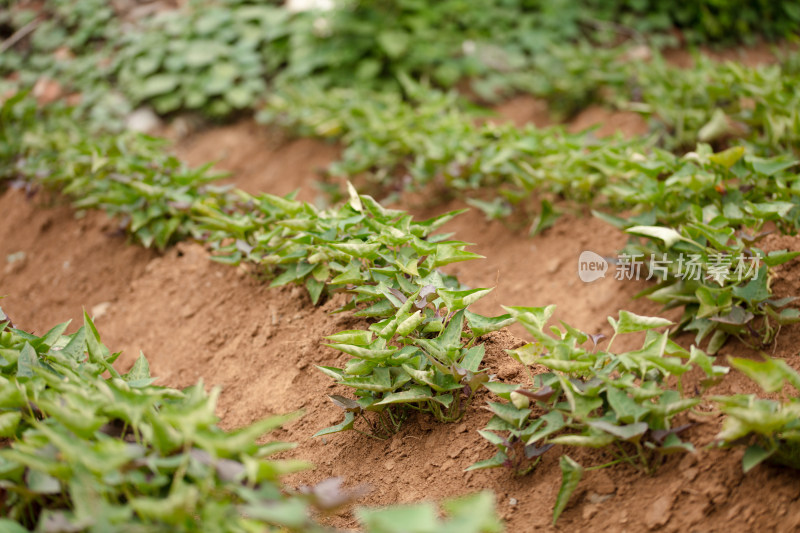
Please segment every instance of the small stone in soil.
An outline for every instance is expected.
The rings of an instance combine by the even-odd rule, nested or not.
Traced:
[[[667,494],[657,499],[649,508],[645,516],[645,523],[649,529],[653,530],[663,526],[668,522],[671,515],[671,509],[673,502],[673,494]]]
[[[103,302],[96,305],[91,308],[91,314],[94,319],[99,319],[105,315],[106,315],[108,311],[111,306],[111,302]]]

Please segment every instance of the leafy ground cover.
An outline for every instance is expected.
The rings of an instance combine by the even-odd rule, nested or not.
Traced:
[[[325,446],[330,434],[353,428],[379,442],[395,442],[407,423],[463,423],[490,392],[509,402],[488,401],[493,417],[480,435],[499,450],[494,459],[479,461],[472,467],[511,466],[516,473],[535,472],[560,450],[561,488],[554,497],[553,525],[568,506],[584,473],[625,463],[651,477],[670,452],[699,453],[681,422],[708,413],[708,387],[720,387],[728,368],[712,361],[729,336],[755,348],[773,347],[783,328],[799,321],[792,294],[774,293],[771,283],[798,253],[759,244],[765,228],[795,233],[797,209],[792,80],[796,58],[790,53],[779,66],[748,69],[699,61],[699,78],[656,62],[638,63],[618,59],[634,48],[618,39],[627,30],[607,21],[637,10],[625,3],[584,12],[536,7],[512,22],[493,4],[486,9],[513,31],[486,47],[487,26],[447,3],[476,34],[446,30],[430,50],[409,45],[444,13],[399,3],[293,14],[283,8],[233,3],[186,6],[187,11],[129,20],[136,28],[119,41],[103,27],[120,22],[107,11],[76,19],[58,2],[41,11],[11,10],[9,48],[24,43],[2,59],[10,92],[2,108],[2,177],[33,195],[40,186],[72,196],[78,209],[103,208],[134,241],[162,250],[188,237],[205,245],[214,259],[271,281],[271,286],[302,285],[311,303],[343,316],[347,329],[325,332],[326,345],[353,358],[316,367],[355,394],[329,396],[345,412],[344,421],[315,433]],[[150,138],[119,132],[126,105],[108,105],[116,99],[151,103],[162,113],[193,107],[218,118],[251,107],[266,88],[274,92],[262,109],[262,119],[345,141],[348,150],[335,171],[354,178],[366,171],[376,192],[396,194],[434,184],[451,191],[491,191],[492,196],[467,200],[496,219],[535,199],[531,235],[553,228],[560,210],[593,206],[596,216],[632,236],[622,258],[650,257],[649,274],[660,282],[641,293],[668,308],[684,308],[673,335],[695,330],[695,344],[708,339],[707,352],[652,331],[630,351],[610,351],[618,335],[672,325],[672,321],[620,311],[608,345],[566,323],[545,332],[553,307],[506,307],[507,314],[491,317],[474,312],[492,289],[468,287],[449,271],[479,256],[467,250],[468,243],[435,232],[460,213],[453,211],[420,221],[404,210],[388,207],[347,184],[346,198],[330,207],[215,184],[207,166],[191,171]],[[126,487],[121,509],[112,509],[102,520],[162,520],[190,528],[229,516],[258,519],[302,529],[314,528],[303,509],[322,498],[318,492],[284,490],[290,512],[267,516],[252,506],[262,479],[248,470],[250,447],[235,449],[245,474],[211,491],[225,500],[208,511],[194,506],[199,488],[183,489],[190,466],[213,484],[230,481],[184,447],[169,493],[136,496]],[[487,123],[455,92],[440,92],[466,77],[483,100],[519,89],[566,106],[555,110],[568,116],[592,101],[609,102],[654,117],[654,135],[644,140],[600,142],[590,133],[568,135],[561,129],[519,129]],[[742,464],[746,472],[765,460],[793,466],[792,401],[773,402],[716,391],[713,399],[727,417],[712,445],[752,439]],[[403,516],[424,531],[469,522],[482,531],[496,528],[489,495],[448,506],[453,524],[443,527],[428,504],[358,515],[368,527],[390,531]],[[63,328],[39,338],[14,329],[7,338],[9,365],[30,360],[53,370],[31,372],[47,380],[68,371],[52,346],[68,346],[82,335],[62,338]],[[69,499],[8,500],[17,521],[29,526],[88,519],[72,492]],[[11,403],[1,422],[15,450],[33,450],[29,437],[48,449],[57,433],[23,421],[23,406]],[[45,483],[45,494],[58,494],[55,483],[76,484],[77,470],[30,474],[40,465],[22,461],[27,470],[9,463],[9,487],[21,495],[36,490],[11,483]],[[771,393],[798,379],[786,363],[730,361]],[[714,39],[726,14],[707,9],[700,23],[689,11],[659,24],[682,27],[690,38]],[[536,340],[487,359],[487,344],[516,321]],[[42,88],[42,74],[61,77],[77,107],[47,104]],[[490,372],[508,364],[534,368],[528,383],[515,384]],[[566,86],[531,84],[549,64],[567,67]],[[88,362],[124,381],[97,346],[87,344]],[[666,504],[654,502],[656,518],[644,518],[650,530],[666,524],[676,495]],[[64,28],[74,37],[60,49],[38,27]],[[797,14],[782,4],[753,11],[768,19],[778,12],[789,20]],[[581,447],[596,448],[611,459],[588,466]],[[647,16],[631,19],[633,31],[665,14],[651,5]],[[593,71],[602,75],[601,91],[575,81]],[[256,437],[240,431],[216,434],[223,444]],[[305,91],[290,95],[281,86],[311,77]],[[390,13],[414,31],[379,27]],[[25,252],[9,254],[9,272],[25,267]],[[684,256],[691,258],[699,276],[688,281],[681,267]],[[167,408],[158,404],[148,431],[168,418]],[[518,41],[523,37],[534,19],[540,43]],[[361,87],[339,87],[354,68]],[[455,58],[449,32],[455,33],[465,60]],[[133,440],[164,453],[164,441]],[[718,88],[713,93],[692,91],[702,80]],[[750,423],[765,412],[776,413],[765,426]],[[82,336],[96,343],[96,331],[88,320]],[[145,359],[138,359],[127,376],[144,372]],[[85,105],[89,89],[98,91],[97,105]],[[19,89],[33,82],[36,102]],[[678,269],[655,267],[656,254]],[[767,36],[789,31],[777,21]],[[33,59],[40,72],[23,67],[23,58]],[[564,49],[541,46],[566,38]],[[82,350],[77,348],[79,373],[85,371]],[[65,431],[91,436],[73,423]],[[103,380],[96,371],[86,391]],[[691,388],[684,386],[684,375],[695,375]],[[548,28],[549,15],[563,24]],[[693,38],[688,24],[703,28]],[[71,388],[54,392],[68,399]],[[336,104],[355,97],[355,106]]]

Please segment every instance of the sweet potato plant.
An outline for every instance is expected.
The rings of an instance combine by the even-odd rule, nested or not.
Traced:
[[[653,474],[668,453],[695,452],[692,443],[680,439],[680,434],[690,426],[676,422],[680,415],[702,401],[691,391],[682,390],[681,376],[695,366],[705,373],[704,386],[721,380],[729,369],[713,364],[713,359],[698,349],[685,350],[670,340],[668,331],[659,334],[655,329],[673,325],[670,321],[661,318],[640,316],[621,310],[618,320],[608,319],[615,333],[603,350],[598,347],[598,340],[562,322],[561,327],[546,328],[556,306],[534,308],[508,307],[508,311],[534,337],[534,341],[508,353],[521,363],[538,369],[529,384],[491,382],[485,385],[505,402],[488,402],[488,408],[495,414],[480,434],[498,449],[495,456],[472,465],[468,470],[506,466],[519,475],[529,473],[553,446],[604,448],[615,458],[611,462],[589,468],[603,468],[619,463],[627,463],[649,474]],[[583,472],[582,466],[565,455],[561,460],[564,481],[553,512],[556,521]],[[611,350],[617,336],[643,331],[648,332],[641,349],[619,353]]]
[[[353,429],[356,417],[362,417],[371,427],[372,436],[387,436],[396,432],[409,409],[431,414],[437,420],[444,422],[458,421],[463,417],[477,390],[489,380],[486,370],[479,368],[484,356],[484,346],[475,344],[476,338],[513,323],[511,315],[489,318],[468,311],[468,306],[489,293],[491,289],[453,290],[445,289],[436,275],[419,281],[420,289],[409,295],[396,291],[389,291],[390,302],[398,308],[390,310],[387,317],[371,325],[368,330],[347,330],[328,337],[329,346],[354,357],[344,368],[317,367],[340,384],[355,389],[356,401],[337,396],[330,399],[345,411],[345,421],[335,426],[319,431],[316,436]],[[375,412],[377,422],[364,416],[368,412]]]
[[[774,400],[760,398],[753,394],[748,395],[718,396],[714,398],[720,405],[721,410],[727,415],[722,430],[715,438],[720,446],[747,445],[742,464],[743,470],[747,472],[764,461],[800,470],[800,400],[797,395],[800,390],[800,375],[783,360],[773,359],[765,355],[763,361],[732,357],[728,359],[731,366],[751,378],[767,393],[780,393],[780,399]],[[784,394],[787,388],[790,395]]]

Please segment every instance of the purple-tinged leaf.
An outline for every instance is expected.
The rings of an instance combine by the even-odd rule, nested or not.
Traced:
[[[546,444],[542,446],[538,446],[534,443],[525,446],[524,450],[526,458],[530,459],[541,456],[554,446],[554,444]]]
[[[310,496],[314,505],[318,508],[324,511],[332,511],[338,508],[353,502],[367,494],[370,490],[369,485],[360,485],[352,489],[343,489],[342,484],[342,478],[336,477],[324,480],[313,487],[305,486],[301,486],[298,490],[302,493]]]
[[[248,254],[252,251],[253,247],[253,246],[249,244],[245,241],[237,238],[236,243],[236,247],[238,250],[244,254]]]
[[[172,208],[181,211],[185,211],[189,210],[192,206],[191,202],[183,201],[167,201],[167,205]]]
[[[739,306],[735,306],[731,308],[730,312],[724,315],[711,317],[710,320],[714,322],[733,325],[744,325],[750,322],[754,317],[753,313]]]
[[[547,385],[535,391],[530,391],[523,389],[519,389],[515,391],[530,398],[537,401],[546,401],[556,392],[553,388]]]
[[[403,304],[407,301],[407,297],[399,290],[394,288],[388,288],[389,292],[400,300],[401,304]]]
[[[361,412],[361,406],[357,402],[353,400],[340,395],[329,395],[329,399],[337,406],[348,412]]]
[[[593,344],[593,349],[597,349],[597,344],[598,342],[606,337],[606,335],[605,335],[601,333],[597,334],[590,334],[589,337]]]
[[[650,435],[653,441],[660,445],[663,444],[664,440],[670,435],[676,435],[684,431],[694,424],[688,423],[683,425],[672,428],[668,430],[655,430],[651,431]]]
[[[436,294],[436,290],[435,286],[431,285],[427,285],[420,289],[419,296],[419,298],[427,299],[429,296],[434,295]]]

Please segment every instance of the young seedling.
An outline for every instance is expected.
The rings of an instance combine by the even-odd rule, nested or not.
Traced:
[[[531,376],[531,385],[496,383],[490,382],[485,386],[508,403],[489,402],[488,408],[495,414],[481,434],[498,449],[495,457],[473,464],[468,470],[505,466],[520,475],[530,472],[547,452],[556,445],[604,448],[615,458],[611,462],[587,468],[603,468],[620,463],[627,463],[648,474],[654,473],[667,454],[678,452],[695,452],[692,444],[678,437],[689,425],[676,425],[674,418],[701,402],[698,397],[686,397],[679,377],[696,365],[706,374],[705,387],[717,382],[725,375],[727,368],[713,365],[711,358],[696,348],[687,351],[668,339],[669,331],[657,334],[656,329],[672,325],[668,320],[621,311],[617,320],[608,318],[615,334],[603,350],[598,348],[596,339],[562,322],[562,327],[545,328],[556,307],[535,308],[509,307],[508,312],[533,335],[535,341],[515,350],[509,350],[510,355],[526,366],[536,365],[546,371]],[[570,458],[562,458],[564,480],[554,514],[556,520],[584,469]],[[617,336],[637,332],[647,332],[642,349],[619,353],[612,352],[611,347]],[[670,378],[677,380],[675,389],[668,382]]]
[[[742,467],[745,473],[765,461],[800,470],[800,400],[796,397],[800,387],[800,375],[784,361],[765,356],[763,361],[729,357],[730,366],[743,373],[754,381],[767,393],[782,393],[787,385],[795,391],[789,398],[782,394],[779,400],[760,399],[755,395],[716,396],[712,399],[719,403],[722,411],[727,415],[721,432],[716,436],[718,445],[728,447],[742,445],[748,446],[743,457]]]
[[[364,330],[347,330],[326,338],[332,342],[329,346],[354,357],[345,368],[317,367],[340,384],[355,389],[356,401],[333,396],[334,403],[346,411],[344,422],[316,433],[320,435],[351,429],[357,417],[363,417],[366,412],[377,412],[377,422],[369,422],[373,436],[384,436],[396,432],[409,409],[429,414],[440,422],[455,422],[462,418],[479,388],[489,380],[486,370],[479,369],[484,353],[484,347],[475,343],[480,336],[513,323],[511,315],[489,318],[467,311],[470,305],[488,293],[492,289],[452,290],[426,284],[410,294],[392,291],[390,300],[397,307],[394,313]]]

